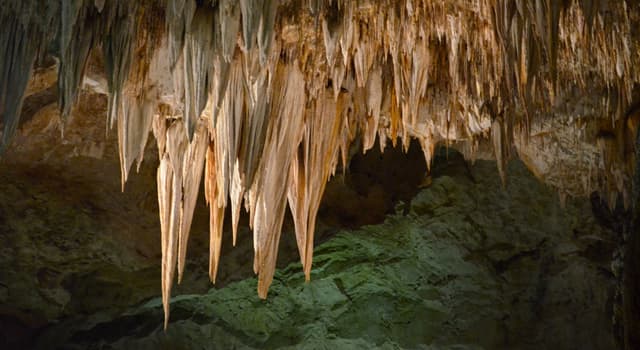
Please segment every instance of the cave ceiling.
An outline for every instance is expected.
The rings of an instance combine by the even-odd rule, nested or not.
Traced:
[[[318,0],[283,1],[271,0],[146,0],[142,1],[76,0],[61,1],[5,0],[0,3],[0,112],[3,149],[17,147],[28,153],[38,131],[56,130],[58,138],[84,144],[65,156],[109,157],[100,142],[105,130],[117,133],[122,187],[144,158],[147,142],[155,143],[158,154],[157,187],[162,248],[162,294],[167,318],[172,284],[182,276],[194,207],[202,186],[210,209],[210,279],[216,279],[226,207],[230,207],[234,242],[241,210],[247,210],[254,240],[254,270],[258,277],[258,294],[265,298],[273,278],[282,223],[288,207],[293,216],[299,253],[306,277],[310,278],[316,216],[327,180],[338,169],[344,169],[357,144],[365,151],[390,144],[408,147],[411,139],[418,139],[428,165],[438,144],[460,150],[469,161],[479,158],[495,159],[502,178],[508,176],[505,164],[511,158],[520,158],[539,179],[556,189],[562,198],[586,196],[597,190],[612,206],[619,200],[629,206],[640,110],[637,106],[640,77],[640,5],[636,1],[572,0],[421,0],[374,1]],[[74,113],[81,95],[103,96],[105,103],[94,103],[86,114]],[[86,118],[85,134],[65,130],[71,119]]]

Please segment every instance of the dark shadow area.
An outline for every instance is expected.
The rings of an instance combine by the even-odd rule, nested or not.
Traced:
[[[390,143],[382,154],[376,141],[375,146],[365,154],[359,152],[354,155],[344,176],[339,174],[328,183],[319,212],[319,218],[325,225],[346,228],[356,228],[363,225],[374,224],[382,222],[387,214],[393,213],[396,205],[400,202],[409,202],[419,190],[419,186],[426,174],[426,166],[423,153],[418,142],[413,139],[407,153],[404,152],[400,144],[393,148]],[[440,159],[436,159],[436,163],[440,166]]]

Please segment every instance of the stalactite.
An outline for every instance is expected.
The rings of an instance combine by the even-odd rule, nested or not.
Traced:
[[[71,108],[76,101],[77,96],[83,76],[89,53],[101,31],[101,21],[96,19],[97,10],[91,1],[75,0],[71,1],[63,1],[61,11],[62,16],[60,34],[60,66],[58,77],[59,105],[64,120],[70,114]],[[127,45],[132,42],[132,37],[128,36],[122,42]],[[107,72],[107,76],[112,76],[111,72]]]
[[[364,152],[373,148],[377,139],[382,150],[389,143],[407,148],[412,137],[419,141],[429,166],[437,144],[463,145],[472,158],[482,142],[492,147],[503,182],[514,149],[534,172],[566,196],[602,191],[613,205],[619,195],[628,203],[638,117],[625,114],[640,82],[639,5],[631,1],[608,2],[606,8],[593,1],[518,0],[434,1],[403,0],[394,2],[323,0],[292,2],[273,0],[237,1],[147,0],[138,2],[81,0],[54,2],[8,0],[0,3],[0,18],[4,26],[0,38],[0,112],[4,130],[1,143],[5,146],[18,125],[18,113],[33,62],[52,41],[59,61],[60,107],[64,116],[70,112],[94,48],[102,50],[109,95],[108,126],[117,123],[123,187],[133,163],[141,163],[149,131],[153,128],[160,159],[157,176],[162,248],[162,284],[163,302],[168,323],[170,294],[177,266],[179,281],[183,273],[191,220],[202,175],[210,216],[210,280],[215,281],[219,262],[225,208],[230,205],[234,245],[243,202],[254,234],[254,269],[258,276],[258,294],[265,298],[273,276],[282,223],[288,201],[294,218],[298,247],[306,276],[310,277],[315,219],[325,184],[340,160],[344,172],[350,156],[360,143]],[[563,151],[582,144],[586,155],[574,161],[585,170],[577,175],[551,176],[535,150]],[[567,123],[585,135],[569,140],[553,139],[553,128],[565,127]],[[583,95],[602,102],[584,103]]]
[[[200,119],[193,138],[187,147],[182,167],[183,179],[183,197],[181,201],[182,208],[181,215],[179,236],[178,269],[178,283],[182,280],[187,250],[187,246],[193,215],[200,187],[208,142],[208,134],[205,120]]]
[[[365,152],[373,147],[378,131],[378,127],[380,122],[380,118],[382,103],[382,71],[380,67],[376,67],[373,71],[368,80],[366,87],[366,94],[367,116],[365,124],[363,128],[363,152]]]
[[[210,208],[210,243],[209,266],[209,272],[210,280],[215,284],[218,269],[221,249],[222,234],[224,219],[224,207],[218,206],[218,197],[220,197],[220,192],[217,186],[216,160],[215,145],[215,140],[208,146],[206,159],[205,182],[205,196]]]
[[[184,118],[188,136],[192,139],[196,123],[207,103],[211,82],[211,78],[213,66],[213,58],[217,52],[215,48],[216,41],[221,39],[214,37],[214,25],[218,25],[215,21],[214,14],[216,13],[209,9],[200,9],[195,12],[190,27],[185,34],[184,52],[182,57],[183,67],[182,75],[184,92]],[[219,25],[223,26],[224,22]]]
[[[115,107],[121,109],[118,113],[117,123],[119,151],[121,169],[122,181],[121,185],[123,190],[128,177],[129,170],[135,161],[138,160],[138,169],[143,159],[144,152],[148,137],[152,124],[152,120],[155,110],[155,101],[144,96],[136,98],[124,97],[125,100],[122,105]]]
[[[239,217],[239,202],[244,195],[246,189],[251,188],[257,173],[264,147],[268,122],[269,102],[271,93],[268,80],[269,73],[267,69],[263,69],[254,82],[250,82],[246,103],[248,107],[242,128],[242,135],[240,147],[240,152],[237,164],[237,173],[234,167],[234,175],[238,174],[239,178],[234,176],[234,183],[236,187],[232,189],[235,195],[234,199],[235,203],[232,208],[233,220],[233,244],[235,245],[237,234],[237,229]]]
[[[263,0],[240,0],[239,4],[242,17],[242,28],[244,51],[250,51],[255,44],[257,32],[261,19]]]
[[[260,60],[263,65],[267,61],[271,47],[275,34],[275,22],[279,1],[275,0],[264,0],[261,14],[261,18],[257,33],[258,45],[260,52]]]
[[[60,10],[57,2],[44,5],[29,1],[13,0],[7,0],[0,3],[0,22],[3,26],[0,35],[0,118],[2,125],[2,136],[0,144],[0,151],[4,150],[8,145],[18,126],[25,90],[30,79],[32,67],[38,55],[45,55],[48,43],[54,39],[59,22],[59,17],[55,15]]]
[[[499,174],[501,178],[503,185],[506,183],[506,167],[505,150],[504,152],[505,145],[504,138],[503,125],[501,121],[497,119],[492,123],[491,130],[491,137],[493,144],[494,153],[498,167]]]
[[[174,279],[179,250],[180,228],[182,213],[183,181],[183,164],[185,152],[188,143],[184,134],[182,122],[174,122],[166,128],[166,141],[165,152],[161,158],[158,173],[158,192],[162,239],[162,286],[163,304],[165,308],[165,328],[168,324],[169,308],[169,300]]]
[[[169,51],[171,67],[174,67],[177,63],[182,53],[185,40],[186,31],[191,27],[191,23],[196,9],[196,2],[187,0],[166,0],[165,10],[166,14],[166,23],[168,35]]]
[[[341,116],[343,99],[339,99],[337,104],[333,99],[328,97],[328,93],[322,93],[314,103],[316,105],[307,111],[303,129],[304,134],[300,148],[294,156],[290,170],[290,184],[288,194],[289,205],[293,215],[299,252],[307,280],[310,279],[316,217],[325,187],[329,177],[335,170],[339,154],[338,149],[343,120]]]
[[[110,94],[108,117],[108,124],[111,128],[117,121],[122,184],[123,191],[132,165],[137,161],[138,170],[144,157],[144,151],[151,128],[153,116],[156,112],[158,101],[162,92],[160,79],[169,72],[168,60],[163,55],[166,51],[166,45],[162,45],[163,30],[158,20],[148,16],[159,15],[155,8],[141,4],[137,6],[113,5],[104,10],[109,17],[106,26],[109,30],[103,41],[105,69],[110,78],[108,82]],[[151,58],[147,60],[134,60],[135,55]],[[160,54],[156,54],[156,50],[162,50]]]
[[[262,160],[259,167],[259,182],[252,187],[251,191],[255,192],[255,205],[251,213],[253,217],[254,241],[254,270],[258,275],[258,295],[265,299],[274,274],[280,235],[287,202],[287,189],[289,185],[289,167],[303,135],[303,117],[306,100],[303,75],[296,62],[287,65],[279,64],[275,72],[273,79],[270,114]]]
[[[31,75],[31,67],[36,57],[37,44],[32,43],[29,39],[32,35],[29,28],[24,28],[22,24],[15,18],[6,18],[9,16],[0,16],[2,23],[7,23],[7,33],[2,36],[0,40],[0,49],[3,53],[0,57],[0,70],[2,81],[0,81],[0,113],[4,127],[2,138],[2,148],[6,147],[12,134],[15,132],[18,124],[23,98],[23,94]]]
[[[135,44],[135,32],[136,26],[135,19],[135,15],[131,14],[132,8],[124,3],[113,3],[107,11],[109,16],[113,18],[107,32],[104,37],[103,47],[105,71],[109,88],[108,128],[112,128],[118,119],[119,114],[122,112],[122,106],[125,105],[124,97],[122,96],[126,81],[130,72],[133,59],[133,48]]]

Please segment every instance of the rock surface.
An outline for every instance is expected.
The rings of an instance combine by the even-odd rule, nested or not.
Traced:
[[[509,164],[507,184],[503,188],[494,162],[480,161],[468,168],[453,154],[445,167],[434,169],[433,182],[408,203],[400,204],[384,223],[341,232],[317,248],[311,282],[306,285],[300,263],[296,263],[277,271],[268,300],[261,300],[255,295],[256,279],[247,279],[198,295],[183,295],[172,298],[172,319],[166,334],[162,329],[162,301],[158,298],[113,317],[99,314],[67,320],[49,328],[38,337],[39,348],[92,349],[211,349],[287,348],[330,349],[501,349],[613,349],[615,344],[612,328],[612,300],[615,281],[611,269],[611,259],[617,236],[598,224],[588,201],[569,200],[563,210],[555,192],[541,184],[518,161]]]

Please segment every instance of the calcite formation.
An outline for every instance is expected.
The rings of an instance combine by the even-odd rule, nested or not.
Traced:
[[[133,164],[141,165],[149,133],[154,134],[160,158],[157,179],[162,248],[162,291],[167,321],[172,284],[183,272],[192,215],[202,181],[210,211],[210,279],[215,282],[226,206],[231,208],[235,243],[239,215],[244,203],[254,235],[254,270],[258,275],[258,295],[265,298],[273,277],[280,233],[288,205],[294,219],[299,253],[306,277],[310,278],[316,216],[326,181],[341,166],[346,169],[353,144],[362,144],[362,151],[400,143],[406,148],[413,137],[419,141],[428,165],[438,143],[460,149],[470,161],[478,157],[495,158],[504,181],[508,158],[518,156],[538,178],[556,187],[562,198],[601,191],[614,206],[619,195],[628,206],[640,110],[637,106],[640,77],[640,4],[630,0],[470,0],[464,1],[406,0],[388,1],[304,0],[145,0],[139,1],[69,0],[61,1],[5,0],[0,3],[0,114],[2,122],[2,148],[7,147],[18,125],[23,97],[34,91],[30,79],[34,66],[51,56],[57,59],[59,105],[63,123],[83,86],[109,95],[106,128],[117,128],[123,188]]]

